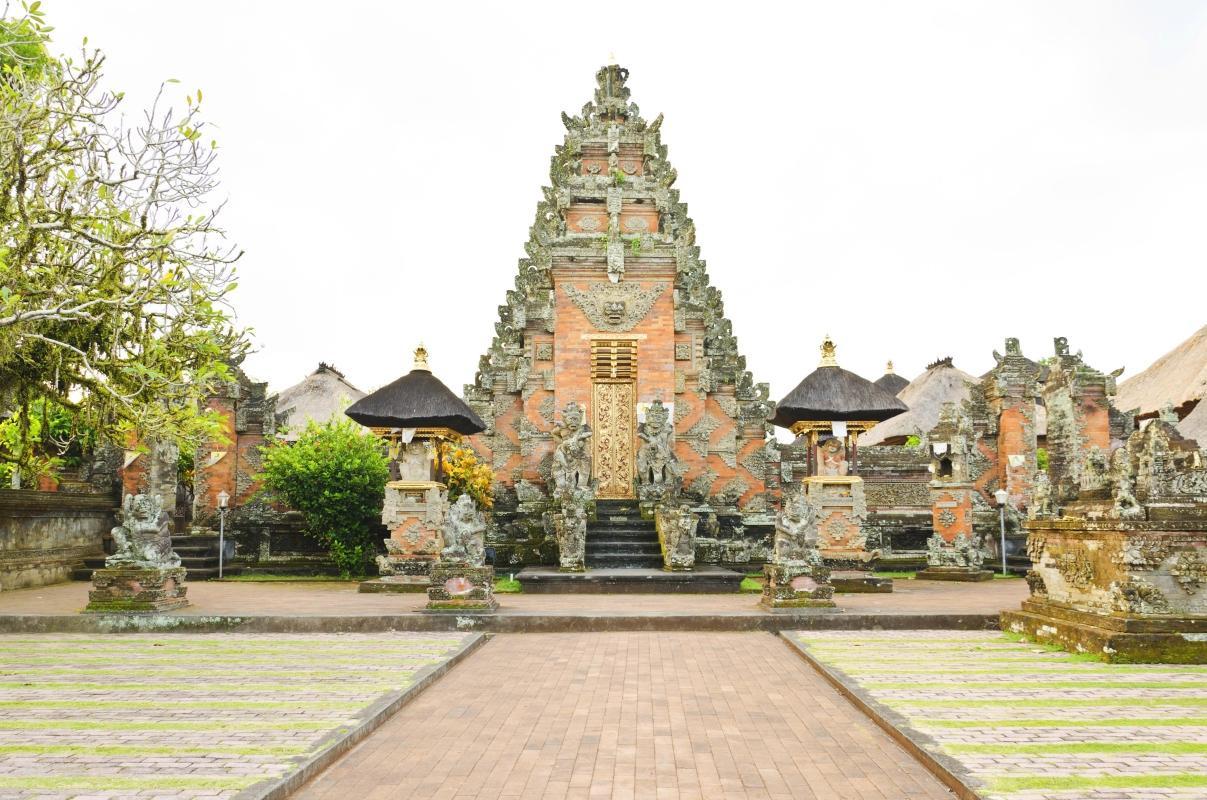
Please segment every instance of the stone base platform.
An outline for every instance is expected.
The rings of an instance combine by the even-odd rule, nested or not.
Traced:
[[[1054,603],[1037,600],[1025,600],[1020,611],[1002,612],[1001,627],[1003,631],[1022,634],[1040,643],[1056,644],[1072,652],[1092,653],[1110,662],[1135,663],[1207,664],[1207,616],[1155,616],[1146,618],[1118,615],[1104,615],[1082,612]]]
[[[599,594],[664,593],[737,593],[744,574],[714,566],[700,566],[691,571],[669,571],[645,568],[589,569],[583,572],[563,572],[555,567],[529,567],[522,570],[516,576],[521,583],[525,593],[534,594],[565,593]]]
[[[99,569],[93,573],[93,589],[89,593],[89,602],[84,611],[88,613],[157,613],[182,608],[189,605],[184,584],[187,570],[183,567],[151,569],[114,567]]]
[[[836,593],[891,593],[893,589],[893,582],[891,578],[876,577],[867,572],[857,571],[836,571],[831,573],[830,581]]]
[[[418,593],[426,592],[431,581],[427,575],[394,575],[363,581],[358,585],[358,593]]]
[[[460,563],[437,562],[432,566],[429,584],[426,590],[428,601],[424,612],[494,612],[499,605],[493,594],[494,569],[489,566],[476,566]]]
[[[976,569],[960,567],[929,567],[918,572],[915,577],[919,580],[974,582],[988,581],[993,579],[994,573],[989,570]]]

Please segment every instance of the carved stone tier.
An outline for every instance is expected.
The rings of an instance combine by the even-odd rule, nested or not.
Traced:
[[[427,611],[493,611],[499,607],[493,594],[494,568],[489,566],[474,566],[470,564],[440,561],[432,565],[428,593]]]
[[[185,583],[186,569],[180,566],[163,568],[107,567],[93,572],[93,586],[85,612],[90,613],[158,613],[188,606]]]
[[[383,575],[426,575],[432,563],[438,559],[443,545],[442,529],[447,513],[447,492],[443,484],[431,481],[394,481],[386,484],[382,520],[390,532],[390,537],[385,540],[387,556],[379,558],[379,567]]]
[[[863,480],[856,475],[810,476],[803,481],[807,501],[813,506],[817,517],[818,548],[825,564],[831,569],[831,582],[837,592],[892,592],[892,579],[872,577],[870,569],[880,556],[879,549],[869,550],[863,524],[867,517],[867,511]]]
[[[1020,611],[1002,614],[1002,628],[1081,652],[1091,652],[1112,661],[1177,663],[1207,663],[1207,515],[1202,508],[1162,509],[1151,507],[1149,520],[1085,519],[1032,520],[1027,523],[1029,549],[1034,567],[1027,577],[1033,594]]]

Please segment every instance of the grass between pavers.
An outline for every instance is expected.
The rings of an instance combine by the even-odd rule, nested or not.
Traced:
[[[237,683],[219,683],[204,681],[189,683],[177,683],[157,682],[149,679],[143,682],[0,682],[0,690],[25,691],[64,691],[68,690],[117,692],[122,691],[157,691],[186,692],[202,690],[209,692],[225,692],[233,694],[250,693],[297,693],[303,690],[299,684],[280,684],[260,683],[255,681],[256,673],[247,675],[249,680]],[[390,674],[395,680],[388,682],[378,681],[370,683],[352,678],[341,681],[338,686],[322,690],[327,694],[378,694],[405,686],[417,670],[399,670]]]
[[[812,656],[841,670],[880,702],[908,716],[910,725],[929,736],[950,758],[964,758],[994,797],[1025,791],[1054,793],[1065,791],[1124,790],[1128,796],[1147,797],[1146,790],[1207,787],[1207,775],[1184,772],[1189,759],[1199,763],[1207,753],[1207,743],[1193,741],[1207,724],[1207,680],[1207,668],[1178,665],[1110,665],[1091,655],[1075,655],[1008,635],[929,638],[886,635],[814,635],[804,632],[795,634]],[[1130,775],[1106,774],[1045,774],[1045,762],[1053,758],[1076,763],[1078,758],[1127,762],[1128,758],[1168,758],[1170,773]],[[1055,741],[1027,742],[1026,729],[1056,729]],[[1009,776],[991,771],[1005,758],[1023,759]],[[933,719],[943,709],[952,709],[961,719]],[[1153,741],[1141,731],[1158,732],[1176,741]],[[1087,719],[1085,713],[1092,708],[1110,718]],[[968,742],[966,731],[976,730],[976,742]],[[1028,709],[1039,709],[1034,719],[1026,719]],[[1001,680],[976,679],[976,675],[997,677]],[[1137,729],[1130,738],[1122,729]]]
[[[210,720],[152,720],[136,722],[111,720],[29,720],[0,718],[0,731],[29,730],[96,730],[119,731],[209,731],[315,731],[340,729],[353,725],[354,721],[338,721],[327,719],[292,721],[281,720],[245,721],[220,719]]]
[[[917,722],[921,727],[947,729],[1032,728],[1038,729],[1053,728],[1068,728],[1072,729],[1110,727],[1200,727],[1207,726],[1207,717],[1164,717],[1160,718],[1059,719],[948,720],[924,719],[910,720]]]
[[[1004,793],[1027,791],[1082,791],[1118,789],[1167,789],[1207,787],[1207,774],[1195,773],[1169,773],[1142,775],[1103,775],[1089,776],[1027,775],[991,776],[987,780],[990,791]]]
[[[1120,681],[1086,680],[1084,681],[1045,681],[1037,686],[1037,681],[1003,681],[893,682],[870,682],[863,684],[864,688],[875,690],[950,689],[956,690],[1007,689],[1047,690],[1052,689],[1144,689],[1201,690],[1207,689],[1207,682],[1195,681]]]
[[[282,745],[215,745],[209,746],[181,745],[102,745],[0,744],[0,756],[9,755],[31,754],[51,756],[151,756],[176,755],[256,756],[288,757],[308,753],[313,749],[306,746]]]
[[[944,744],[944,749],[954,755],[1030,755],[1117,754],[1136,755],[1140,754],[1183,755],[1201,755],[1207,753],[1207,744],[1190,742],[1063,742],[1053,743]]]
[[[136,790],[140,791],[177,789],[186,790],[236,790],[245,788],[263,779],[263,776],[212,776],[198,775],[182,776],[162,775],[143,777],[107,776],[10,776],[0,775],[0,789],[53,790]]]
[[[118,709],[141,710],[212,709],[217,704],[220,709],[258,710],[288,710],[303,707],[307,710],[355,710],[367,705],[368,701],[335,701],[304,699],[285,701],[238,701],[209,699],[205,700],[181,700],[169,698],[154,701],[98,700],[88,698],[84,700],[0,700],[0,709],[30,709],[35,708],[58,709],[79,709],[83,702],[90,708],[101,709]],[[299,687],[299,692],[305,691],[307,687]]]

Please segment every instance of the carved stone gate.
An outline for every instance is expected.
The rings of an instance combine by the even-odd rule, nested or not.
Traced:
[[[598,498],[609,499],[634,497],[634,463],[636,408],[636,341],[632,339],[597,339],[592,342],[592,407],[594,435],[594,474],[598,484]]]

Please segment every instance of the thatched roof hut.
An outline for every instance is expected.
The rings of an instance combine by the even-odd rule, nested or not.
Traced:
[[[365,396],[365,392],[350,384],[342,373],[333,366],[320,362],[319,367],[302,381],[280,392],[277,399],[277,411],[285,416],[280,432],[281,437],[288,441],[295,441],[311,419],[321,424],[341,415],[349,405]]]
[[[895,373],[892,361],[887,361],[886,373],[872,383],[878,387],[896,396],[910,383],[907,379]]]
[[[485,430],[485,424],[473,410],[431,373],[426,360],[427,352],[422,346],[416,350],[414,367],[411,372],[359,400],[346,410],[346,414],[355,421],[370,428],[447,428],[464,435],[471,435]]]
[[[977,379],[955,367],[949,357],[928,365],[927,370],[911,382],[899,393],[898,398],[908,406],[909,411],[877,425],[861,436],[860,442],[864,446],[883,444],[903,444],[909,435],[920,436],[930,431],[938,422],[941,409],[946,402],[961,403],[969,397],[970,386]]]
[[[1207,448],[1207,402],[1200,402],[1190,413],[1177,424],[1177,431],[1187,438],[1195,440],[1201,448]]]
[[[1124,411],[1138,410],[1143,415],[1153,415],[1169,403],[1181,417],[1187,414],[1198,400],[1207,395],[1207,324],[1143,371],[1120,384],[1115,402],[1116,407]]]
[[[882,421],[903,413],[908,410],[907,406],[892,394],[861,377],[838,366],[833,342],[827,337],[822,346],[823,357],[820,365],[778,403],[773,423],[789,429],[799,421]]]

